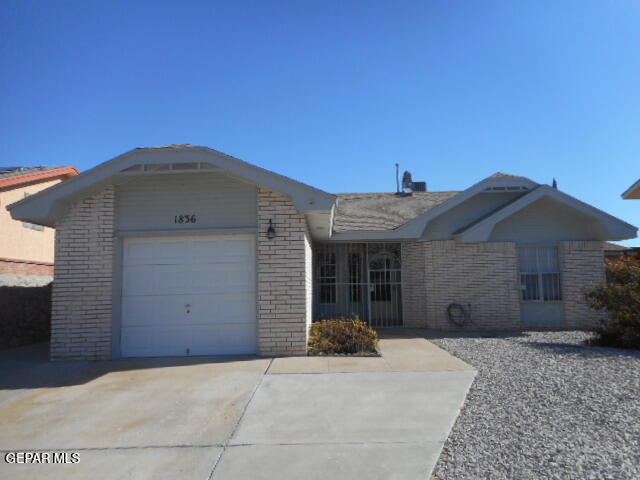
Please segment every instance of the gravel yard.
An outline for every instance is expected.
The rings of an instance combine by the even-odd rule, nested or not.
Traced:
[[[434,472],[436,478],[443,480],[474,479],[640,479],[640,351],[603,348],[586,346],[581,342],[589,336],[583,332],[526,332],[495,338],[432,338],[443,348],[475,366],[478,372],[463,409],[444,448]]]

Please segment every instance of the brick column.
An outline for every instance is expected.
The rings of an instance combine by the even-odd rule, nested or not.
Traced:
[[[52,294],[51,359],[73,359],[94,360],[111,359],[113,249],[115,226],[115,196],[113,187],[109,187],[101,192],[71,205],[63,219],[56,223],[55,273]]]
[[[424,242],[403,242],[401,245],[402,282],[403,316],[403,326],[413,328],[423,328],[427,326],[427,303],[429,299],[427,297],[425,281],[425,275]]]
[[[260,187],[258,193],[258,296],[257,303],[259,351],[261,355],[299,355],[306,354],[307,348],[308,328],[311,321],[311,246],[304,215],[298,212],[290,198],[283,194]],[[270,219],[277,234],[274,239],[268,239],[266,235]]]
[[[569,241],[561,243],[562,283],[564,305],[565,325],[569,327],[580,328],[591,328],[597,325],[603,314],[588,308],[583,294],[593,287],[605,281],[604,270],[604,259],[603,242],[595,241]]]

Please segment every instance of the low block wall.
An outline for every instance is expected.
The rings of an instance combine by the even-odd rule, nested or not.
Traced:
[[[51,285],[36,287],[0,287],[0,348],[7,348],[48,341],[50,334],[51,302]]]

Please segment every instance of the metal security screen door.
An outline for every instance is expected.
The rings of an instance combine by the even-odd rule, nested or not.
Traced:
[[[375,327],[402,326],[401,265],[401,249],[399,243],[351,243],[347,244],[314,244],[314,320],[356,316]]]

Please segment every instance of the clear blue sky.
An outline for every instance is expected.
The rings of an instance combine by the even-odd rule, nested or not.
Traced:
[[[332,192],[394,190],[394,162],[411,171],[415,180],[426,180],[432,190],[463,189],[497,171],[517,173],[548,184],[555,175],[562,190],[634,224],[640,226],[640,201],[623,201],[619,195],[640,176],[640,3],[631,0],[527,1],[293,1],[53,1],[3,0],[0,6],[0,164],[41,165],[74,164],[84,170],[134,147],[174,143],[203,144]]]

